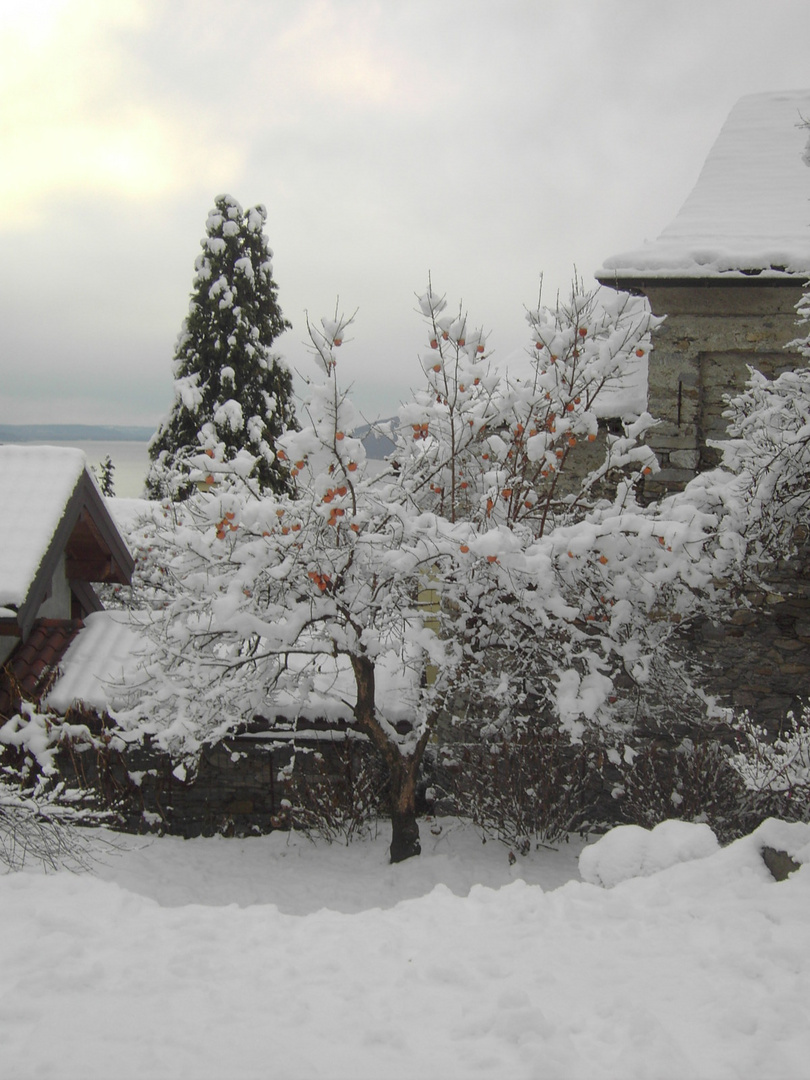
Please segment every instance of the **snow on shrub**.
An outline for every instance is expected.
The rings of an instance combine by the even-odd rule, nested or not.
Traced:
[[[116,714],[123,726],[141,725],[164,747],[192,766],[201,746],[258,717],[350,723],[367,736],[388,771],[394,861],[419,852],[414,796],[421,759],[442,718],[477,732],[483,719],[495,730],[511,717],[542,712],[577,742],[591,728],[626,727],[639,705],[623,710],[619,682],[641,693],[662,676],[674,631],[713,590],[713,581],[738,554],[739,545],[719,541],[722,495],[704,491],[698,504],[677,497],[658,508],[642,508],[633,497],[635,480],[656,462],[641,440],[652,418],[639,415],[606,441],[602,462],[580,476],[572,467],[580,447],[596,440],[598,398],[620,383],[630,359],[648,350],[654,318],[640,303],[600,291],[586,295],[576,284],[569,303],[528,313],[531,333],[529,372],[513,377],[488,363],[487,337],[460,308],[455,316],[431,286],[419,299],[428,339],[420,358],[427,386],[402,408],[392,432],[396,448],[383,472],[368,471],[355,408],[339,384],[337,353],[352,320],[341,316],[310,326],[313,355],[323,376],[309,385],[305,426],[278,437],[278,455],[296,483],[296,492],[258,499],[244,480],[250,469],[232,468],[220,454],[200,454],[192,464],[210,480],[177,516],[166,507],[144,530],[160,599],[149,619],[159,650],[131,685],[130,707]],[[609,476],[616,490],[612,499],[596,486]]]

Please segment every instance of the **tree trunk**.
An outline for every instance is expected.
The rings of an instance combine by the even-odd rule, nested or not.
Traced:
[[[390,809],[392,825],[392,839],[390,849],[390,862],[396,863],[420,854],[421,850],[416,812],[416,780],[426,740],[420,740],[417,752],[413,756],[403,757],[398,747],[392,744],[377,719],[375,708],[375,674],[373,661],[365,655],[350,655],[355,677],[357,700],[354,710],[355,717],[385,761],[388,770],[390,786]]]
[[[392,828],[392,837],[390,849],[390,863],[398,863],[421,853],[418,824],[416,816],[416,781],[419,764],[416,759],[403,759],[390,769],[391,794],[390,805]]]

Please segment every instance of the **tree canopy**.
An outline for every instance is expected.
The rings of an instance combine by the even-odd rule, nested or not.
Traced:
[[[385,764],[389,779],[393,861],[419,853],[415,796],[420,763],[441,718],[460,724],[519,717],[539,707],[578,740],[588,727],[624,723],[616,686],[623,677],[639,688],[649,683],[676,624],[673,618],[648,619],[657,606],[678,617],[688,614],[696,590],[709,589],[716,564],[689,558],[706,544],[717,518],[692,506],[670,508],[667,520],[635,504],[633,480],[658,465],[640,439],[651,418],[642,415],[605,440],[590,472],[562,483],[576,456],[597,441],[597,399],[622,380],[630,358],[648,350],[654,317],[634,298],[574,291],[569,304],[530,313],[531,359],[524,377],[507,376],[490,364],[483,333],[468,328],[466,316],[446,316],[444,300],[429,289],[419,300],[429,339],[421,357],[427,388],[402,409],[392,432],[397,447],[382,473],[368,468],[352,402],[338,384],[338,350],[347,321],[336,317],[310,329],[314,353],[325,378],[310,385],[306,426],[281,438],[279,452],[296,478],[296,495],[257,499],[245,492],[239,471],[225,472],[211,495],[192,499],[181,516],[159,519],[147,542],[159,564],[162,599],[151,625],[160,653],[135,691],[131,720],[148,715],[156,739],[175,756],[193,760],[201,747],[257,717],[347,722],[370,741]],[[616,497],[607,501],[592,490],[610,469],[619,483]],[[211,460],[201,452],[194,463],[203,478]]]

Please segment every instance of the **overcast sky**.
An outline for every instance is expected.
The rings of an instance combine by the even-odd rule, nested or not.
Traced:
[[[171,357],[188,301],[204,221],[216,195],[227,191],[245,206],[265,203],[280,303],[293,328],[278,340],[278,349],[296,369],[315,373],[305,347],[305,316],[359,308],[355,327],[341,353],[342,374],[367,416],[389,415],[421,378],[416,356],[425,338],[413,299],[428,278],[490,332],[489,345],[506,358],[527,343],[524,306],[534,303],[542,271],[546,301],[568,284],[574,264],[588,282],[605,258],[655,237],[679,210],[731,106],[742,94],[810,86],[810,2],[802,0],[382,0],[0,0],[0,423],[45,422],[155,424],[171,405]]]

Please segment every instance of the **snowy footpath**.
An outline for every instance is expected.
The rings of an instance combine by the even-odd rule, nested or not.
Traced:
[[[806,1078],[810,1073],[810,869],[804,865],[784,882],[774,881],[759,855],[763,844],[788,850],[798,864],[810,859],[810,826],[769,822],[756,833],[721,850],[707,828],[667,822],[651,833],[632,827],[613,831],[580,854],[580,841],[509,863],[505,849],[448,820],[436,837],[423,825],[424,856],[393,868],[386,863],[386,836],[347,847],[315,845],[278,834],[253,840],[116,838],[122,846],[89,873],[42,873],[33,869],[0,877],[0,981],[0,1076],[10,1079],[215,1078],[446,1080],[457,1077],[530,1078],[673,1078]]]

